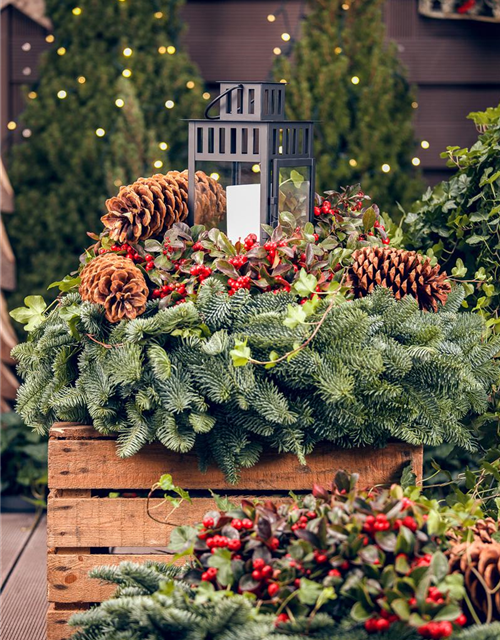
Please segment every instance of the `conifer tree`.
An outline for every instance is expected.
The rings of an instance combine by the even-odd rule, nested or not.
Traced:
[[[54,45],[42,59],[39,85],[31,88],[37,95],[29,103],[22,117],[23,126],[31,130],[31,137],[14,149],[9,171],[16,195],[16,214],[10,222],[8,231],[18,258],[19,287],[11,306],[30,293],[44,293],[47,284],[74,269],[88,230],[98,230],[105,199],[117,191],[119,182],[174,168],[184,169],[187,161],[187,127],[180,124],[180,119],[200,116],[202,109],[202,84],[197,70],[180,48],[179,38],[182,28],[178,12],[184,0],[112,0],[105,2],[98,0],[47,0],[47,11],[54,28]]]
[[[414,135],[411,121],[413,96],[393,44],[386,44],[382,14],[383,0],[309,0],[307,14],[301,26],[301,36],[291,47],[289,53],[277,59],[274,69],[274,79],[287,81],[287,118],[315,120],[315,146],[317,190],[336,189],[342,185],[361,182],[363,188],[384,211],[397,212],[395,202],[410,204],[418,195],[422,187],[411,161],[414,151]]]

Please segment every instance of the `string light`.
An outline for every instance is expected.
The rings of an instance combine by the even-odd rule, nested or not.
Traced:
[[[288,42],[291,38],[290,34],[285,32],[281,34],[281,37],[283,41]]]
[[[158,146],[159,146],[160,149],[164,151],[168,149],[168,144],[165,142],[160,142]]]
[[[286,84],[287,82],[287,80],[285,79],[280,79],[280,83],[282,83]]]
[[[267,20],[272,23],[275,22],[276,18],[277,17],[273,14],[269,14],[267,17]]]
[[[163,17],[163,13],[161,11],[157,11],[156,13],[155,11],[154,17],[157,19],[161,19]]]
[[[67,92],[64,90],[60,90],[59,92],[58,90],[57,97],[60,99],[65,99],[67,96]]]
[[[158,48],[158,52],[162,55],[166,53],[167,52],[167,48],[165,46],[161,46]]]
[[[28,129],[24,129],[22,132],[23,137],[28,138],[32,135],[32,131],[31,130],[27,128]]]
[[[342,48],[340,46],[336,46],[338,47],[335,47],[334,52],[336,55],[340,55],[338,54],[342,53]]]
[[[428,149],[430,146],[429,142],[425,140],[422,140],[421,143],[421,147],[424,149]]]
[[[115,105],[120,108],[122,108],[124,105],[125,104],[123,99],[119,98],[118,97],[115,101]]]
[[[167,47],[167,53],[171,55],[172,55],[176,52],[176,48],[173,46],[171,45]]]
[[[275,47],[273,50],[273,53],[276,55],[280,55],[281,53],[281,49],[279,47]]]
[[[353,76],[351,79],[352,84],[356,85],[359,84],[360,80],[358,76]]]
[[[103,137],[105,134],[106,133],[104,129],[102,128],[97,128],[95,132],[96,136],[101,137]]]
[[[133,51],[130,47],[126,47],[123,51],[123,55],[126,57],[128,57],[132,56],[133,52]]]
[[[415,166],[419,166],[421,162],[419,158],[418,157],[414,157],[412,160],[412,164]]]
[[[61,56],[65,55],[66,53],[66,48],[62,47],[59,47],[57,50],[57,54]]]
[[[417,109],[419,105],[418,106],[418,102],[414,101],[413,101],[411,105],[413,109]]]
[[[355,167],[357,166],[357,162],[354,158],[350,158],[352,159],[349,159],[349,164],[351,167]]]
[[[342,5],[342,9],[346,11],[349,10],[350,6],[349,4],[345,3],[343,4]]]
[[[211,178],[217,181],[219,180],[220,176],[218,173],[214,172],[210,174],[210,176]]]
[[[26,67],[24,68],[23,69],[23,75],[30,75],[31,73],[31,69],[30,67]]]
[[[77,16],[81,15],[82,11],[83,10],[79,7],[75,7],[72,9],[72,13],[76,16]]]
[[[260,173],[260,165],[258,164],[254,164],[252,167],[252,171],[255,173]]]
[[[37,98],[37,93],[35,91],[31,91],[28,93],[28,97],[33,100]]]
[[[211,99],[209,98],[211,97],[209,92],[204,92],[202,95],[203,99],[207,100]]]
[[[54,35],[50,34],[48,35],[47,35],[45,39],[47,43],[53,43],[55,39]]]
[[[7,128],[12,131],[16,129],[17,125],[17,123],[13,121],[11,121],[7,123]]]
[[[77,80],[79,84],[84,84],[86,82],[86,78],[83,76],[79,76]]]
[[[129,69],[127,68],[122,71],[122,75],[127,78],[131,77],[132,73],[133,72]]]
[[[195,87],[195,83],[193,81],[189,81],[186,83],[186,87],[189,89],[193,89]]]
[[[381,170],[385,173],[389,173],[391,170],[391,168],[389,164],[386,163],[381,166]]]
[[[118,187],[122,185],[122,181],[119,179],[115,179],[114,181],[114,185]]]
[[[156,160],[153,164],[154,167],[158,169],[162,167],[163,166],[163,162],[160,160]]]
[[[29,42],[25,42],[21,47],[23,51],[27,52],[31,50],[31,44]]]
[[[172,109],[175,105],[174,101],[170,100],[167,100],[165,103],[165,107],[168,109]]]

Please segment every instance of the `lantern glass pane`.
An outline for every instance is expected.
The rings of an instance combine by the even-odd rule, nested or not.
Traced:
[[[196,181],[194,224],[202,224],[208,229],[216,227],[223,231],[233,242],[251,233],[259,235],[261,222],[260,203],[261,192],[260,185],[260,167],[253,162],[226,162],[196,161],[196,170],[198,177]],[[198,172],[202,172],[211,179],[207,180]]]
[[[310,214],[309,210],[310,204],[311,182],[311,166],[279,166],[279,200],[278,209],[279,213],[286,212],[292,213],[296,217],[297,224],[304,225],[310,218]]]

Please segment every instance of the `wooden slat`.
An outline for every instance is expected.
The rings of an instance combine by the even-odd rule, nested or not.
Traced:
[[[177,526],[185,524],[193,524],[201,521],[205,513],[214,507],[214,501],[210,498],[193,498],[193,504],[183,503],[172,515],[170,519],[171,524],[166,525],[155,521],[147,515],[147,499],[141,498],[48,498],[48,523],[47,542],[49,547],[159,547],[167,547],[171,531]],[[163,501],[162,499],[151,500],[150,506],[156,518],[160,519],[168,514],[170,508],[167,504],[159,508],[154,508]],[[230,499],[237,504],[244,496],[235,496]]]
[[[75,633],[77,629],[67,625],[68,620],[76,613],[85,610],[83,606],[81,609],[68,605],[68,608],[60,609],[53,604],[50,603],[46,618],[47,628],[47,640],[68,640]]]
[[[114,566],[126,561],[137,563],[149,561],[168,562],[170,557],[164,554],[123,554],[117,555],[95,554],[90,555],[84,554],[49,554],[47,563],[48,571],[48,598],[50,602],[67,603],[81,603],[100,602],[111,597],[116,589],[116,585],[104,583],[98,580],[89,578],[88,573],[92,568],[104,565]]]
[[[47,609],[46,592],[46,567],[45,560],[46,552],[45,529],[45,519],[42,518],[32,536],[28,545],[23,552],[16,565],[3,591],[0,604],[1,608],[0,614],[2,623],[1,636],[2,640],[45,640],[46,635],[45,622],[45,614]]]
[[[1,518],[1,557],[2,579],[2,588],[5,581],[18,559],[31,533],[31,529],[35,523],[36,516],[32,513],[2,513]]]
[[[197,468],[197,457],[194,453],[181,455],[169,451],[161,444],[148,445],[132,458],[121,459],[117,456],[115,442],[111,440],[65,440],[52,438],[49,442],[49,488],[82,489],[148,489],[165,473],[171,473],[176,484],[190,490],[223,489],[235,489],[226,482],[220,469],[213,466],[205,473],[200,473]],[[242,470],[239,486],[244,487],[246,491],[260,490],[275,491],[302,490],[310,488],[313,483],[329,484],[337,469],[360,473],[360,483],[367,486],[391,482],[398,478],[404,466],[412,461],[417,475],[421,474],[422,460],[422,448],[395,442],[384,449],[339,449],[327,444],[317,447],[315,451],[307,457],[307,466],[301,465],[293,454],[277,455],[274,451],[263,455],[257,466]],[[66,430],[70,427],[58,427]]]

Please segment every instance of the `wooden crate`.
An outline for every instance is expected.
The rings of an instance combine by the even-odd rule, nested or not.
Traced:
[[[174,454],[159,444],[147,445],[134,458],[118,459],[114,439],[100,434],[91,427],[69,423],[59,423],[52,426],[49,443],[48,556],[48,640],[63,640],[71,636],[72,629],[65,624],[76,610],[83,610],[93,603],[101,602],[112,594],[114,588],[87,577],[91,568],[105,564],[117,564],[125,560],[140,562],[148,559],[169,561],[164,551],[175,524],[197,523],[214,504],[208,493],[209,488],[232,496],[233,501],[253,495],[275,497],[286,496],[289,491],[309,491],[314,482],[328,486],[338,468],[359,473],[362,486],[386,484],[398,479],[404,466],[410,463],[420,479],[422,470],[422,448],[400,443],[391,444],[385,449],[340,450],[328,445],[320,447],[307,458],[308,466],[301,466],[294,455],[265,454],[256,467],[242,470],[241,479],[237,489],[226,483],[220,470],[214,467],[204,474],[199,472],[195,454]],[[170,473],[176,484],[190,491],[193,496],[193,505],[183,504],[171,517],[172,525],[159,524],[147,516],[145,494],[163,473]],[[166,507],[160,507],[156,514],[159,518],[166,515]],[[109,497],[109,492],[121,492],[121,497]],[[126,497],[129,492],[139,493],[139,497]],[[150,506],[160,503],[162,499],[154,499]]]

